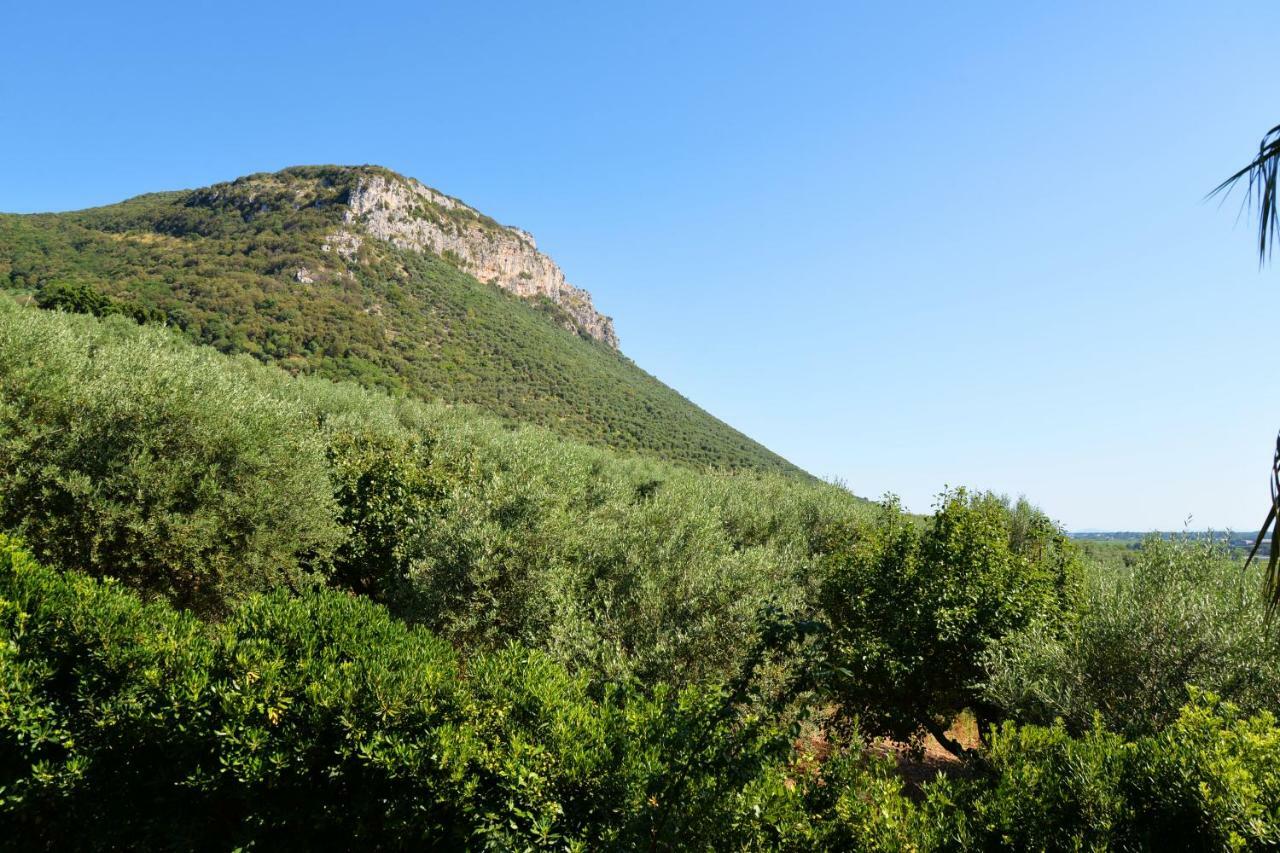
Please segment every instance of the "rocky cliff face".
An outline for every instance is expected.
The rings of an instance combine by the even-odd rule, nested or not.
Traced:
[[[568,283],[561,269],[549,257],[538,251],[532,235],[522,230],[501,225],[459,201],[435,191],[416,180],[380,173],[363,173],[348,197],[343,228],[328,237],[324,248],[351,260],[366,237],[385,241],[400,249],[433,252],[457,264],[461,269],[479,279],[531,300],[544,297],[560,308],[566,326],[617,349],[618,341],[611,319],[595,310],[589,293]]]

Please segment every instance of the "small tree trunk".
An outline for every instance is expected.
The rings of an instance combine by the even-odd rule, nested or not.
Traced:
[[[968,749],[950,737],[944,728],[931,718],[923,721],[924,728],[949,752],[958,758],[965,760],[973,756],[973,750]]]

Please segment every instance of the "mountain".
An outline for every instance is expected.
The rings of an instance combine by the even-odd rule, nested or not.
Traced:
[[[309,372],[450,403],[469,404],[512,421],[541,424],[569,437],[698,467],[744,468],[802,473],[790,463],[693,404],[622,355],[612,320],[596,309],[588,292],[568,283],[562,271],[524,230],[502,225],[463,202],[379,166],[307,166],[251,175],[202,189],[148,194],[102,208],[51,214],[0,214],[0,287],[45,307],[103,315],[118,313],[178,327],[187,337],[229,353],[244,353],[294,372]]]

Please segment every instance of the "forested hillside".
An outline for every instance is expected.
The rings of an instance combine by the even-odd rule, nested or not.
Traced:
[[[124,314],[142,322],[167,323],[194,340],[228,353],[246,353],[284,368],[450,403],[468,403],[511,421],[539,424],[571,438],[699,467],[742,468],[800,473],[792,465],[677,394],[611,347],[612,325],[593,311],[584,293],[553,279],[547,293],[529,289],[539,276],[560,274],[523,232],[509,229],[458,202],[378,167],[300,167],[192,191],[150,194],[108,207],[62,214],[0,215],[0,287],[50,308],[98,314]],[[534,266],[511,273],[508,289],[477,279],[464,270],[505,269],[498,249],[515,245]],[[410,238],[422,232],[475,245],[476,264],[451,249],[419,250]],[[413,206],[388,225],[384,209],[391,197]],[[365,194],[361,216],[352,215],[353,194],[372,185],[384,194]]]

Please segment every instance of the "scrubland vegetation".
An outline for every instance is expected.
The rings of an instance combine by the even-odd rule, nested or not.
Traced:
[[[365,595],[467,647],[521,639],[555,650],[558,656],[617,678],[664,676],[689,680],[732,672],[764,606],[795,613],[802,607],[824,535],[870,506],[837,487],[765,473],[706,474],[563,441],[539,428],[515,428],[468,410],[418,402],[317,379],[294,379],[275,369],[191,346],[161,328],[40,312],[0,302],[0,430],[0,524],[23,535],[40,559],[99,576],[113,575],[147,596],[159,596],[214,616],[248,593],[328,584]]]
[[[575,443],[547,430],[321,378],[293,376],[247,356],[224,355],[118,310],[102,318],[51,312],[0,301],[0,659],[0,843],[12,849],[125,848],[829,849],[833,850],[1264,849],[1280,845],[1280,647],[1265,622],[1257,575],[1213,542],[1151,540],[1122,564],[1090,561],[1033,505],[961,490],[943,492],[932,516],[909,516],[891,498],[873,505],[836,486],[778,473],[705,471]],[[917,786],[868,745],[880,737],[918,746],[966,710],[979,721],[982,743],[959,754],[951,773]]]

